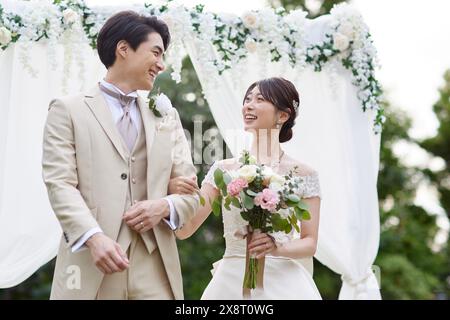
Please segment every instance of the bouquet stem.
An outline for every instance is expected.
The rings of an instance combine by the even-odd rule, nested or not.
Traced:
[[[250,258],[249,259],[248,269],[245,275],[244,280],[244,284],[245,288],[250,289],[255,289],[256,287],[258,271],[258,261],[256,258],[252,257]]]
[[[253,254],[250,256],[247,250],[246,258],[247,260],[243,286],[244,292],[248,292],[248,291],[257,287],[263,287],[263,275],[261,274],[264,270],[264,258],[258,259],[257,260],[256,255]],[[252,232],[250,228],[247,238],[247,246],[251,240],[254,234],[262,233],[259,229],[255,229]]]

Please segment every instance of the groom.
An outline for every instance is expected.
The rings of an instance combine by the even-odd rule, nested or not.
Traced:
[[[196,175],[189,149],[177,111],[172,108],[165,117],[157,117],[137,94],[136,90],[151,90],[157,75],[164,70],[163,55],[170,42],[168,26],[155,17],[145,17],[131,11],[123,11],[108,19],[98,35],[97,46],[100,59],[107,69],[106,77],[86,93],[54,100],[50,104],[44,135],[43,152],[43,175],[52,207],[62,227],[63,235],[57,258],[50,299],[183,299],[181,271],[174,232],[193,216],[198,206],[198,198],[194,196],[167,195],[168,182],[172,177]]]

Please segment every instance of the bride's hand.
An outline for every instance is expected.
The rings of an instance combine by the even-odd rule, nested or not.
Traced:
[[[248,246],[249,253],[252,254],[257,254],[255,258],[260,258],[265,256],[266,255],[275,251],[277,247],[273,238],[267,234],[265,233],[261,233],[257,234],[254,234],[251,241]]]
[[[186,177],[181,176],[173,178],[169,181],[168,190],[168,194],[178,194],[182,195],[193,194],[199,191],[199,189],[197,185],[197,178],[196,176],[192,177]]]

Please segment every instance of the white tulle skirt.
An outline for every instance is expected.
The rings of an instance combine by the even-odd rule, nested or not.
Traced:
[[[320,300],[321,296],[312,278],[312,259],[293,260],[285,258],[266,256],[264,274],[264,289],[258,289],[252,290],[251,299],[260,300]],[[245,256],[228,256],[214,263],[212,272],[213,277],[204,292],[201,298],[203,300],[239,300],[243,299],[242,289],[245,267]]]

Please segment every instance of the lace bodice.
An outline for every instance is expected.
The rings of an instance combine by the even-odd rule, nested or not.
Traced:
[[[229,211],[222,207],[222,216],[224,228],[224,236],[226,245],[225,256],[238,255],[245,255],[246,251],[246,240],[235,236],[236,231],[246,227],[248,223],[241,217],[239,209],[231,205],[231,210]],[[321,197],[319,179],[316,170],[297,175],[302,181],[298,190],[298,195],[303,198]],[[217,161],[213,164],[204,179],[202,185],[207,183],[216,188],[217,187],[214,181],[214,173],[217,168],[224,170],[233,170],[239,167],[238,161],[231,159],[226,159],[228,160]],[[276,232],[271,234],[278,243],[283,243],[299,237],[301,235],[294,230],[290,234],[286,234],[283,232]],[[279,172],[284,174],[290,170],[286,170],[286,172]]]

